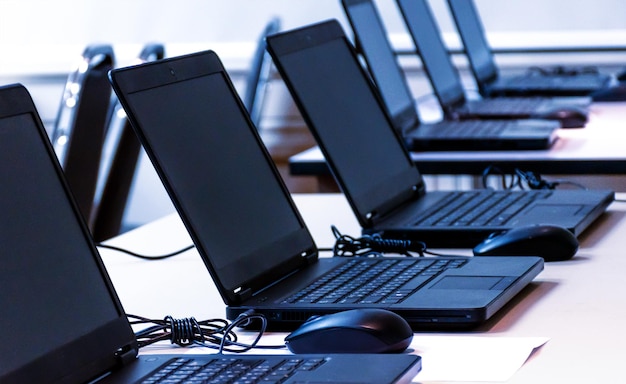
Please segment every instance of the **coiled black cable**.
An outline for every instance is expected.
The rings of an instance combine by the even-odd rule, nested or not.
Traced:
[[[334,256],[347,257],[355,256],[366,257],[383,257],[385,253],[394,253],[406,256],[413,257],[415,252],[420,257],[427,255],[431,256],[453,258],[467,258],[468,256],[463,255],[443,254],[430,251],[424,242],[404,239],[394,239],[382,238],[379,234],[367,235],[357,238],[343,234],[332,224],[331,229],[336,239],[335,244],[333,248]]]
[[[523,189],[544,190],[555,190],[558,186],[567,184],[583,190],[587,188],[583,185],[574,181],[561,179],[553,180],[547,180],[542,178],[540,174],[530,171],[526,171],[515,168],[512,175],[508,175],[503,172],[496,166],[490,165],[483,170],[482,179],[483,188],[489,188],[487,184],[487,180],[489,176],[498,175],[501,179],[501,188],[504,190],[511,190],[515,188]],[[510,176],[510,182],[506,181],[507,176]]]
[[[375,234],[373,235],[367,235],[357,238],[340,233],[338,229],[333,225],[330,226],[336,240],[333,250],[335,256],[382,256],[382,253],[395,253],[407,256],[413,256],[410,252],[416,252],[419,256],[423,256],[426,249],[425,243],[402,239],[387,239]]]
[[[285,348],[285,345],[267,346],[262,346],[258,344],[267,327],[267,321],[263,315],[248,312],[244,312],[232,322],[222,319],[214,319],[198,321],[193,317],[178,319],[168,315],[162,320],[150,319],[135,315],[128,314],[131,325],[148,324],[156,324],[135,333],[139,348],[161,341],[168,340],[173,344],[183,347],[194,345],[217,349],[220,354],[225,351],[238,353],[248,351],[253,348],[276,349]],[[252,321],[260,321],[261,325],[255,339],[249,344],[239,342],[233,328],[246,325]]]

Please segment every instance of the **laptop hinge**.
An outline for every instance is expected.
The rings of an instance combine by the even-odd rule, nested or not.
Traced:
[[[246,288],[236,292],[236,293],[238,300],[240,303],[252,296],[252,291],[250,288]]]
[[[124,366],[130,363],[136,359],[138,353],[137,349],[130,345],[128,345],[118,349],[118,350],[115,354],[116,357],[119,363],[123,366]]]
[[[301,267],[291,271],[292,272],[287,273],[280,278],[276,280],[272,283],[254,292],[253,292],[251,288],[244,288],[242,287],[238,288],[233,292],[235,295],[234,299],[235,299],[237,303],[241,303],[253,296],[256,296],[275,285],[290,277],[292,275],[298,272],[302,269],[302,265],[300,262]],[[316,249],[313,248],[306,251],[301,252],[299,256],[305,261],[305,265],[309,265],[317,261],[318,257],[318,254]]]
[[[312,251],[314,252],[303,252],[302,256],[304,257],[307,262],[307,264],[311,264],[317,261],[318,259],[318,255],[316,251]]]
[[[369,212],[364,216],[368,226],[373,226],[389,214],[402,207],[406,204],[413,201],[425,193],[425,185],[422,183],[411,186],[411,187],[408,191],[406,190],[401,194],[379,206],[375,211]]]

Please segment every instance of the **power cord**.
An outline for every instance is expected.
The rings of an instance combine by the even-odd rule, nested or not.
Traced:
[[[385,252],[396,253],[408,256],[412,256],[409,252],[416,252],[422,257],[427,246],[421,242],[414,243],[409,240],[383,239],[378,235],[367,235],[357,238],[343,234],[332,224],[331,229],[336,240],[333,250],[335,256],[343,257],[346,256],[364,256],[362,257],[381,256]]]
[[[160,260],[172,257],[183,253],[195,247],[193,244],[176,251],[169,253],[161,255],[149,255],[139,254],[126,249],[114,246],[101,243],[97,243],[96,246],[102,248],[110,249],[136,257],[141,259],[148,260]]]
[[[246,352],[254,348],[271,349],[283,349],[286,345],[266,346],[258,345],[259,342],[267,327],[267,319],[263,316],[250,310],[241,314],[232,322],[222,319],[213,319],[198,321],[193,317],[178,319],[168,315],[163,320],[145,318],[137,315],[127,314],[131,325],[154,324],[142,330],[134,332],[140,348],[165,340],[170,340],[171,344],[187,347],[195,345],[210,348],[217,349],[219,353],[228,352],[239,353]],[[260,321],[261,323],[257,336],[250,344],[239,342],[234,328],[248,325],[252,321]]]
[[[586,190],[587,188],[583,185],[579,183],[573,181],[560,179],[549,181],[542,179],[541,175],[534,172],[518,170],[520,169],[516,169],[515,171],[519,176],[521,180],[524,180],[530,189],[556,189],[560,185],[569,184],[581,189]]]
[[[342,233],[333,225],[330,226],[336,240],[333,250],[335,257],[383,257],[385,253],[394,253],[410,257],[414,257],[416,252],[418,257],[423,257],[426,255],[442,257],[466,257],[468,256],[450,255],[446,255],[428,251],[425,243],[420,241],[413,241],[405,239],[394,239],[382,238],[379,234],[366,235],[356,238]]]
[[[542,179],[541,175],[531,171],[523,171],[519,169],[515,169],[515,174],[519,176],[519,180],[525,182],[528,188],[537,190],[544,189],[554,189],[560,184],[557,182],[552,182]]]
[[[493,176],[494,174],[500,177],[500,185],[501,189],[507,190],[512,189],[517,186],[519,186],[520,181],[517,175],[513,174],[511,178],[510,182],[507,182],[507,177],[508,175],[501,171],[497,166],[490,165],[484,169],[482,175],[482,182],[483,188],[487,189],[490,188],[488,184],[488,180],[489,176]]]
[[[498,167],[490,165],[482,172],[482,180],[483,188],[489,188],[488,183],[488,177],[495,175],[500,176],[501,180],[500,183],[502,189],[507,190],[518,188],[523,189],[546,190],[553,190],[562,185],[571,185],[581,189],[588,189],[583,185],[573,181],[560,179],[554,180],[546,180],[542,178],[540,174],[530,171],[526,171],[516,168],[514,170],[514,174],[508,175],[501,171]],[[510,181],[507,181],[507,176],[510,176]]]

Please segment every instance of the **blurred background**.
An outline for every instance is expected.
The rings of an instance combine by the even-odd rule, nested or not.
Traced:
[[[330,18],[338,19],[351,36],[350,29],[338,0],[180,0],[176,1],[144,0],[28,0],[0,0],[0,84],[19,82],[25,84],[33,96],[47,129],[54,128],[68,75],[78,66],[81,53],[90,44],[111,44],[115,53],[115,67],[134,64],[137,55],[146,43],[164,44],[166,57],[207,49],[217,51],[242,95],[247,85],[246,81],[261,32],[272,17],[279,17],[283,31]],[[615,0],[475,0],[491,45],[498,53],[496,58],[504,71],[536,64],[600,65],[608,70],[621,69],[626,65],[626,2]],[[293,192],[317,192],[314,180],[289,176],[286,165],[289,156],[315,145],[278,76],[274,73],[267,89],[258,125],[264,139]],[[173,207],[145,156],[141,155],[123,220],[123,230],[131,228],[172,212]],[[430,94],[429,86],[423,77],[418,59],[411,54],[412,46],[393,0],[376,0],[394,46],[403,54],[403,65],[417,96]],[[457,50],[460,45],[445,0],[429,0],[448,46]],[[464,56],[458,54],[453,58],[464,75]],[[103,165],[111,154],[105,150]],[[563,51],[564,46],[577,48]]]

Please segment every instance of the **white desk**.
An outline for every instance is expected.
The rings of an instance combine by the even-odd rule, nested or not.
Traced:
[[[547,263],[545,269],[531,285],[484,327],[468,334],[494,336],[549,337],[550,341],[535,353],[513,377],[509,383],[580,383],[621,382],[623,374],[622,364],[626,356],[626,333],[624,326],[626,315],[626,251],[626,203],[617,202],[612,205],[607,213],[581,236],[581,249],[573,260],[560,263]],[[195,250],[165,261],[144,261],[104,249],[101,253],[126,311],[138,315],[160,318],[168,314],[178,317],[194,316],[199,319],[224,316],[224,306],[208,273]],[[359,227],[343,196],[336,194],[295,195],[296,202],[319,247],[331,246],[334,240],[329,228],[334,223],[343,233],[359,235]],[[159,254],[178,249],[192,243],[177,215],[171,215],[111,240],[111,244],[128,248],[140,253]]]
[[[541,174],[598,175],[611,175],[626,174],[626,151],[622,143],[626,140],[626,102],[605,103],[593,103],[590,108],[589,122],[583,129],[559,129],[559,140],[548,150],[502,151],[452,151],[430,152],[412,152],[411,156],[422,174],[454,174],[481,175],[487,166],[496,165],[507,173],[516,168],[537,172]],[[323,156],[317,146],[291,157],[289,161],[291,175],[329,177],[330,173]]]

